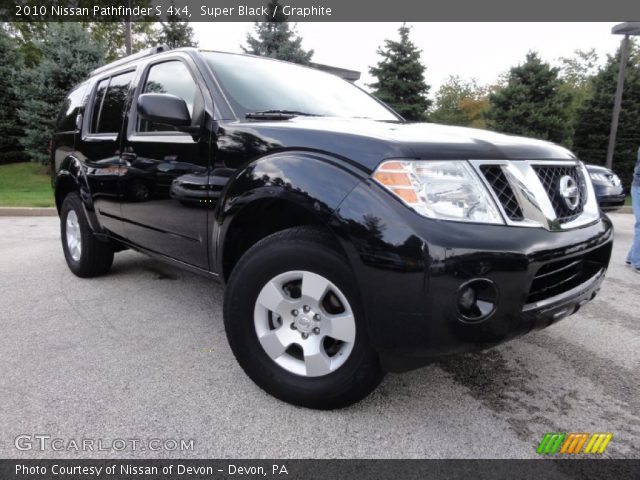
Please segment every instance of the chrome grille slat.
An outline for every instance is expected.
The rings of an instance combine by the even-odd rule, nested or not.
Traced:
[[[499,165],[482,165],[481,170],[503,207],[507,215],[511,220],[520,221],[524,219],[522,211],[517,201],[515,194],[502,169]]]
[[[552,165],[550,166],[536,165],[532,167],[540,179],[544,188],[552,203],[552,205],[560,223],[566,223],[579,217],[582,213],[587,198],[586,183],[581,173],[576,166],[564,166]],[[572,177],[578,186],[580,194],[578,205],[573,209],[568,207],[561,195],[559,186],[560,180],[564,176],[568,176]]]
[[[600,214],[592,184],[588,179],[585,165],[576,160],[480,160],[471,159],[470,162],[492,196],[507,225],[523,227],[541,227],[551,231],[567,230],[587,225],[598,221]],[[573,187],[573,197],[566,195]],[[561,184],[564,191],[564,196],[560,194]]]

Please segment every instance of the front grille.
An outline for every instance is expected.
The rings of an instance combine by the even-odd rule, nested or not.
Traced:
[[[587,195],[586,182],[581,172],[577,166],[565,166],[555,165],[549,166],[537,165],[533,167],[540,180],[553,206],[557,218],[560,223],[567,223],[577,218],[582,214]],[[577,206],[572,210],[566,203],[560,192],[560,179],[565,176],[570,176],[576,182],[579,192],[579,200]]]
[[[482,165],[480,169],[500,202],[507,216],[514,221],[522,221],[524,217],[515,195],[500,165]]]
[[[566,292],[589,280],[607,266],[612,244],[608,243],[588,253],[547,263],[541,266],[534,277],[526,302],[527,304],[537,302]]]

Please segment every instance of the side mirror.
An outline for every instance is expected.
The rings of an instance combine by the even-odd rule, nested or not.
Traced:
[[[179,128],[189,127],[191,124],[191,118],[185,101],[177,96],[169,94],[164,94],[149,93],[138,96],[137,107],[139,116],[145,120],[150,122],[173,126]]]

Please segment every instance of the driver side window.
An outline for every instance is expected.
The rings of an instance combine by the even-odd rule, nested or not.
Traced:
[[[187,106],[190,115],[193,121],[195,106],[199,92],[197,85],[186,65],[180,61],[174,60],[156,64],[151,66],[148,72],[144,87],[141,93],[152,93],[171,94],[183,99]],[[137,132],[158,132],[175,131],[175,128],[167,125],[157,124],[139,118]]]

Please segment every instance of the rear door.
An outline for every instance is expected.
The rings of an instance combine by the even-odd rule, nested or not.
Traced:
[[[185,56],[164,56],[148,64],[141,74],[130,110],[121,156],[126,166],[126,172],[120,179],[120,190],[122,194],[122,213],[126,238],[139,246],[201,268],[208,269],[208,181],[210,165],[210,135],[205,133],[195,134],[181,132],[169,126],[151,123],[137,117],[136,97],[143,93],[168,93],[184,99],[188,107],[194,127],[203,125],[205,93],[198,85],[203,83],[194,64]]]
[[[93,204],[101,225],[117,235],[123,235],[119,194],[119,178],[122,173],[122,167],[120,155],[120,148],[124,114],[135,70],[130,67],[128,70],[111,74],[96,81],[83,118],[83,132],[77,150],[86,158],[82,159],[87,168],[87,178],[92,196]]]
[[[56,122],[56,126],[52,141],[52,171],[57,173],[60,168],[62,161],[74,152],[80,125],[79,121],[87,90],[89,84],[85,82],[75,88],[69,93],[64,102]]]

